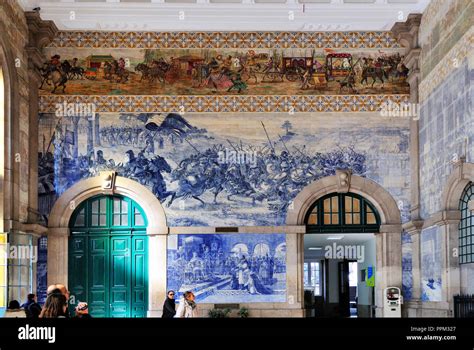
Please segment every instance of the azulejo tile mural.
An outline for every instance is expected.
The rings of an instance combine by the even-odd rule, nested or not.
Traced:
[[[420,135],[419,139],[420,149],[420,189],[422,194],[420,201],[422,218],[426,218],[440,210],[441,201],[441,189],[445,187],[447,179],[452,172],[457,159],[466,156],[466,162],[473,162],[474,140],[474,118],[472,118],[472,97],[474,93],[474,71],[468,60],[459,62],[459,67],[452,71],[446,79],[432,91],[431,95],[421,104],[420,113]]]
[[[408,219],[409,199],[408,118],[384,118],[370,113],[341,116],[323,116],[316,114],[260,113],[251,117],[241,113],[218,115],[214,113],[159,114],[143,113],[101,113],[91,117],[40,115],[39,194],[41,211],[46,217],[57,197],[79,180],[97,175],[100,170],[116,170],[119,175],[133,179],[146,186],[157,196],[164,206],[169,226],[229,226],[252,225],[285,225],[287,208],[293,199],[306,185],[322,177],[335,174],[337,168],[352,169],[354,174],[368,177],[388,189],[396,199],[402,203],[404,220]]]
[[[403,63],[403,53],[400,49],[376,50],[362,50],[294,48],[283,49],[274,46],[270,49],[258,49],[238,48],[194,49],[189,47],[176,49],[143,49],[51,48],[46,50],[46,54],[49,59],[41,69],[43,79],[40,89],[41,94],[98,95],[283,95],[368,94],[409,94],[409,86],[406,80],[409,70]]]
[[[413,287],[412,260],[413,258],[413,251],[411,235],[403,230],[402,235],[402,293],[405,301],[408,301],[412,299]]]
[[[342,48],[350,49],[367,48],[381,49],[386,48],[399,48],[400,46],[390,31],[331,32],[194,32],[119,32],[97,31],[63,31],[59,33],[49,47],[102,48],[195,48],[199,49],[220,48]]]
[[[442,301],[442,265],[441,242],[440,232],[438,226],[433,226],[422,230],[421,235],[421,277],[422,301]]]
[[[201,235],[169,235],[168,244],[167,289],[178,291],[178,299],[185,291],[192,290],[196,296],[197,302],[210,303],[269,302],[286,302],[286,234],[203,234]]]

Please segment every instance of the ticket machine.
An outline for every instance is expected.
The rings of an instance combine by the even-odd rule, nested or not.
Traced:
[[[403,299],[399,287],[389,287],[384,289],[383,298],[384,298],[383,303],[383,317],[401,317],[401,304],[403,303]]]

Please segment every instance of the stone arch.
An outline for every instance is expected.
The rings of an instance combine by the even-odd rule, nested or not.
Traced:
[[[5,42],[5,38],[0,37],[0,69],[3,82],[2,90],[3,109],[0,113],[0,141],[1,147],[0,163],[2,178],[0,181],[0,228],[3,233],[10,229],[9,221],[14,219],[13,206],[14,191],[16,191],[13,181],[13,171],[19,165],[12,161],[12,157],[17,151],[17,145],[13,142],[18,139],[18,134],[19,130],[18,123],[18,118],[14,119],[11,115],[18,115],[19,108],[18,85],[18,76],[15,71],[15,61]],[[0,29],[5,29],[1,24]]]
[[[395,200],[388,191],[372,180],[358,176],[352,174],[351,178],[349,192],[358,194],[369,200],[376,208],[380,215],[381,221],[381,225],[401,225],[401,218],[400,211]],[[313,182],[302,189],[293,202],[293,208],[287,212],[286,225],[305,225],[304,219],[307,212],[313,203],[318,199],[327,194],[338,192],[338,177],[334,175]]]
[[[148,239],[148,279],[149,283],[148,298],[148,314],[156,316],[156,310],[160,310],[160,304],[166,295],[166,286],[167,236],[169,232],[167,225],[165,212],[159,200],[149,189],[135,181],[124,177],[116,176],[113,189],[103,189],[105,177],[102,175],[80,181],[65,191],[55,203],[50,213],[48,225],[48,248],[47,255],[48,285],[56,283],[68,284],[68,255],[69,221],[75,209],[81,203],[89,198],[98,195],[119,194],[132,199],[143,209],[148,221],[147,231]]]
[[[286,225],[305,225],[305,218],[306,214],[315,201],[327,194],[341,192],[349,192],[358,194],[370,201],[379,212],[381,223],[379,233],[375,233],[376,245],[376,285],[375,300],[377,317],[382,317],[384,305],[382,296],[384,288],[391,286],[398,286],[401,290],[402,284],[401,227],[401,214],[396,202],[389,192],[372,180],[345,172],[350,178],[345,181],[343,187],[341,181],[340,174],[322,178],[304,187],[294,200],[292,208],[287,211]],[[303,300],[304,296],[303,274],[304,256],[304,233],[298,236],[297,248],[298,264],[298,292],[299,300]]]
[[[102,188],[103,178],[98,176],[80,181],[65,191],[55,203],[49,215],[48,227],[51,229],[64,228],[68,228],[70,218],[77,206],[88,198],[101,194],[110,194],[110,190],[105,190]],[[165,211],[156,197],[149,189],[135,181],[124,177],[117,176],[115,181],[114,194],[119,194],[132,199],[141,206],[147,217],[148,221],[147,234],[168,234]]]
[[[441,211],[455,211],[459,210],[459,204],[463,191],[469,182],[474,182],[474,163],[462,163],[456,167],[447,180],[441,196]]]

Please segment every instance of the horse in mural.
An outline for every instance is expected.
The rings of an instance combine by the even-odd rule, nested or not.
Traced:
[[[114,79],[117,83],[127,83],[130,72],[127,69],[120,67],[118,62],[115,60],[111,62],[105,62],[104,67],[104,78],[111,81],[111,83]]]
[[[161,172],[171,173],[172,170],[166,159],[160,156],[155,156],[149,163],[149,168],[153,177],[150,179],[152,184],[152,192],[159,198],[161,202],[164,202],[169,196],[173,196],[175,192],[171,191],[167,191],[166,184],[165,180]]]
[[[63,72],[67,75],[68,79],[68,80],[79,79],[83,79],[84,77],[85,70],[81,67],[71,65],[68,60],[64,60],[61,64],[61,68]]]
[[[166,81],[166,75],[172,66],[162,60],[153,61],[150,66],[144,63],[141,63],[136,66],[135,69],[136,72],[140,72],[142,75],[140,80],[141,82],[145,80],[152,83],[157,79],[163,86]]]
[[[384,78],[388,78],[386,74],[386,73],[382,67],[364,67],[362,71],[362,75],[361,84],[368,83],[368,78],[372,78],[372,83],[371,87],[373,87],[378,78],[381,82],[383,87],[384,81],[385,83]]]
[[[42,89],[45,83],[48,85],[53,85],[52,93],[55,93],[58,87],[62,87],[62,92],[65,93],[66,84],[68,80],[68,76],[64,69],[65,65],[64,62],[58,67],[51,64],[47,62],[39,69],[41,76],[41,84],[39,89]]]
[[[193,198],[200,202],[203,205],[205,205],[205,202],[199,198],[206,190],[206,186],[207,178],[203,176],[204,177],[187,176],[189,177],[183,178],[178,180],[179,185],[179,189],[171,195],[171,200],[167,203],[167,207],[170,207],[175,200],[179,198],[185,199],[189,198]]]
[[[70,71],[69,72],[69,77],[68,75],[69,80],[80,79],[84,79],[84,75],[85,71],[84,68],[80,67],[71,67]]]

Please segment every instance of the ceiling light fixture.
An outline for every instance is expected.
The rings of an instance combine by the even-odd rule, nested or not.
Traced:
[[[344,235],[339,235],[337,236],[331,236],[327,237],[327,240],[340,240],[344,238]]]

